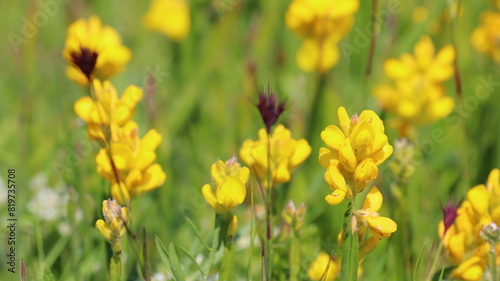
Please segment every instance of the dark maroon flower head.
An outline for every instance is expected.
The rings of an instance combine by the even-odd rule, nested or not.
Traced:
[[[458,203],[453,203],[451,197],[446,204],[447,205],[443,208],[442,204],[440,203],[441,208],[443,212],[444,231],[443,236],[445,235],[448,229],[452,226],[456,219],[458,215],[457,211],[463,200],[462,198]]]
[[[259,110],[266,128],[268,135],[271,131],[271,128],[277,121],[279,117],[286,109],[286,102],[282,101],[278,103],[277,100],[277,95],[271,91],[269,86],[266,93],[263,88],[260,89],[259,94],[259,101],[256,105]]]
[[[85,47],[81,46],[79,51],[74,51],[70,52],[71,62],[81,70],[87,78],[88,79],[90,80],[91,75],[94,70],[96,63],[98,55],[97,52],[91,50]]]

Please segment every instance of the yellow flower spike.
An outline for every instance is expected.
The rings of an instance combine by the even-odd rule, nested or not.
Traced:
[[[188,2],[185,0],[152,0],[148,11],[143,17],[143,24],[146,29],[160,32],[176,41],[181,41],[185,39],[189,33],[190,27],[190,14]]]
[[[321,134],[322,140],[327,144],[330,149],[321,147],[318,160],[323,167],[327,170],[324,176],[325,180],[330,186],[334,192],[325,198],[330,204],[339,204],[338,198],[345,198],[338,193],[334,193],[338,189],[344,191],[340,194],[350,197],[360,192],[374,180],[378,177],[378,165],[382,164],[393,152],[392,146],[388,143],[388,139],[384,132],[385,129],[382,121],[372,110],[365,110],[359,116],[354,114],[350,119],[344,107],[338,109],[338,118],[341,129],[333,125],[327,127]]]
[[[271,172],[273,183],[281,183],[288,182],[292,173],[298,166],[304,162],[311,152],[311,147],[305,139],[296,140],[291,137],[291,132],[279,123],[275,128],[271,135],[270,141],[271,157],[270,161],[271,167]],[[268,137],[265,129],[260,129],[258,133],[259,138],[257,141],[245,140],[240,150],[240,156],[245,163],[250,166],[258,179],[262,181],[263,185],[268,188],[271,184],[266,181],[268,166]]]
[[[232,211],[235,207],[243,202],[246,196],[246,189],[245,185],[249,177],[249,170],[245,167],[241,167],[234,155],[234,157],[225,162],[219,160],[211,166],[212,179],[215,185],[215,192],[209,184],[205,184],[202,188],[202,194],[209,205],[219,214],[225,214]]]
[[[113,199],[103,200],[102,209],[104,220],[99,219],[96,223],[96,227],[101,234],[112,246],[112,250],[114,255],[119,255],[121,251],[121,239],[125,234],[129,218],[127,209],[121,206]]]
[[[340,51],[337,45],[339,42],[337,36],[331,36],[321,39],[305,39],[297,53],[296,58],[297,64],[303,71],[308,72],[316,71],[320,73],[325,73],[338,63],[340,56]]]
[[[80,19],[72,23],[68,28],[63,55],[71,63],[66,72],[68,77],[73,80],[82,85],[88,84],[91,75],[106,79],[122,71],[131,57],[131,50],[123,46],[119,35],[114,29],[108,26],[102,25],[100,18],[94,15],[87,19]]]
[[[338,274],[340,270],[340,266],[325,252],[320,252],[315,260],[311,264],[307,272],[308,277],[312,280],[318,280],[331,281],[336,279]]]

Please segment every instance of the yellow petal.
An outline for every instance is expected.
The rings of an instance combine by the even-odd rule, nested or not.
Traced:
[[[217,197],[211,186],[209,184],[205,184],[202,188],[202,194],[207,203],[214,209],[217,211],[217,207],[218,203]]]
[[[162,136],[154,129],[152,129],[148,131],[148,133],[142,138],[141,143],[141,147],[143,147],[148,150],[153,151],[158,147],[162,140]]]
[[[332,193],[330,194],[325,197],[326,202],[331,205],[336,205],[342,202],[344,199],[346,195],[346,192],[342,191],[344,190],[337,189]]]
[[[485,186],[483,185],[478,185],[469,190],[467,194],[467,199],[470,203],[475,212],[480,216],[481,216],[487,213],[489,208],[489,195],[487,190]]]
[[[95,225],[100,234],[108,241],[112,240],[111,239],[111,231],[108,225],[101,219],[100,219],[96,221]]]
[[[113,198],[117,201],[119,205],[125,205],[129,203],[130,197],[129,191],[123,183],[118,184],[114,182],[111,186],[111,194]]]
[[[340,150],[340,146],[344,143],[345,139],[345,135],[344,134],[337,126],[331,125],[326,128],[326,129],[322,131],[320,136],[323,141],[327,145],[332,149],[338,151]]]
[[[337,113],[338,121],[341,128],[344,134],[345,135],[349,135],[350,131],[350,127],[351,121],[349,115],[348,115],[346,110],[345,107],[339,107]]]
[[[294,153],[290,159],[290,164],[294,167],[298,166],[299,165],[307,159],[311,153],[311,147],[308,142],[304,139],[301,139],[296,142]]]
[[[94,103],[90,97],[86,96],[77,100],[77,101],[74,105],[74,109],[77,115],[83,120],[88,123],[90,120],[90,113],[94,108]]]
[[[340,189],[346,192],[350,189],[349,188],[343,175],[340,171],[337,165],[333,164],[328,167],[328,168],[324,175],[324,177],[327,183],[331,186],[333,190],[336,189]]]
[[[380,209],[381,205],[382,207],[383,197],[378,188],[374,186],[367,195],[361,209],[365,210],[369,212],[376,212]]]
[[[383,217],[377,217],[375,218],[368,218],[367,220],[370,227],[370,230],[374,231],[384,237],[390,237],[392,233],[396,231],[397,229],[397,225],[394,221],[389,218]]]
[[[237,205],[241,204],[244,200],[246,195],[246,189],[244,185],[238,177],[234,176],[228,176],[223,179],[221,184],[217,188],[216,195],[218,203],[224,206],[229,209],[233,209]]]
[[[356,156],[354,152],[349,139],[346,139],[345,143],[340,147],[339,154],[339,159],[343,166],[349,173],[353,173],[357,167],[357,163]]]

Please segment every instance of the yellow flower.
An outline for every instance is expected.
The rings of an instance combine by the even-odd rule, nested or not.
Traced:
[[[149,10],[143,17],[143,24],[146,29],[160,32],[174,40],[181,41],[187,37],[190,27],[190,21],[189,6],[186,0],[152,0]]]
[[[443,237],[444,224],[442,220],[439,225],[439,235],[443,240],[443,244],[452,262],[459,265],[450,274],[452,277],[464,280],[481,280],[484,271],[488,265],[488,252],[490,247],[489,243],[483,240],[480,234],[484,227],[492,222],[498,225],[500,224],[500,201],[499,197],[500,191],[500,169],[495,169],[490,172],[486,185],[478,185],[469,190],[464,201],[457,211],[458,215],[454,223],[449,229]],[[495,248],[500,249],[500,244],[497,244]]]
[[[112,249],[114,254],[120,254],[121,250],[121,239],[126,232],[129,217],[127,209],[125,207],[121,207],[116,201],[112,199],[102,201],[102,209],[103,215],[105,220],[99,219],[95,225],[97,229],[106,240],[112,245]]]
[[[320,252],[317,257],[312,263],[309,268],[307,272],[308,277],[312,280],[332,281],[336,279],[338,274],[340,271],[340,265],[335,262],[328,254],[324,252]]]
[[[486,54],[492,58],[496,63],[500,63],[500,13],[496,12],[486,11],[481,16],[481,25],[472,32],[471,38],[471,42],[474,47],[478,52]],[[500,3],[500,1],[496,2]]]
[[[87,123],[88,127],[88,135],[91,140],[105,141],[109,132],[113,133],[117,131],[117,127],[122,127],[132,119],[135,113],[135,107],[142,97],[143,93],[141,89],[133,85],[130,86],[126,89],[121,98],[118,98],[116,90],[110,82],[105,80],[103,84],[96,78],[93,83],[95,102],[91,97],[87,96],[81,98],[75,103],[74,108],[77,115]],[[116,138],[115,134],[108,137]]]
[[[452,45],[448,45],[444,47],[437,53],[431,40],[428,36],[422,36],[414,48],[414,55],[408,54],[401,55],[399,59],[388,59],[384,64],[384,72],[389,78],[406,83],[406,86],[416,88],[425,86],[429,83],[437,83],[447,81],[453,76],[454,70],[453,63],[455,56],[455,52]]]
[[[126,47],[121,44],[121,39],[118,33],[111,27],[102,25],[100,18],[94,15],[87,19],[80,19],[71,24],[68,28],[63,55],[72,65],[68,66],[66,72],[68,77],[82,85],[88,84],[89,71],[99,78],[106,79],[123,70],[126,64],[131,59],[131,51]],[[96,54],[95,63],[95,69],[88,70],[82,69],[82,62],[84,65],[88,62],[85,58],[90,54]],[[78,58],[83,58],[83,60],[78,60]]]
[[[402,82],[397,82],[395,87],[388,85],[377,86],[373,88],[373,93],[384,109],[388,110],[409,124],[420,125],[434,122],[443,118],[450,114],[453,110],[454,106],[454,100],[450,97],[445,95],[445,90],[443,86],[439,84],[429,84],[419,88],[415,88],[409,87]]]
[[[282,183],[290,181],[291,173],[311,154],[311,147],[305,139],[296,140],[291,137],[291,132],[280,124],[275,127],[270,139],[270,145],[268,142],[268,135],[265,129],[260,129],[258,133],[259,140],[255,141],[249,139],[245,140],[240,150],[240,158],[248,165],[249,165],[259,181],[266,187],[272,187],[274,183]],[[267,183],[268,162],[270,162],[270,167],[272,178],[272,183]],[[270,159],[268,159],[268,143],[270,147]]]
[[[400,122],[397,123],[401,135],[407,137],[411,137],[408,125],[420,125],[433,122],[443,118],[450,114],[453,110],[454,106],[454,99],[445,95],[445,89],[442,83],[448,80],[453,76],[454,70],[453,64],[455,57],[455,52],[452,46],[448,45],[444,47],[436,53],[432,42],[430,38],[423,35],[414,48],[414,55],[408,54],[401,55],[399,59],[388,59],[384,64],[384,72],[393,82],[385,85],[381,85],[373,87],[373,94],[384,108],[400,118]]]
[[[393,149],[389,144],[382,121],[373,111],[369,110],[363,111],[360,116],[354,115],[350,119],[344,107],[338,108],[338,120],[341,128],[334,125],[328,126],[321,134],[322,140],[327,144],[329,148],[321,148],[319,154],[319,162],[327,170],[325,174],[325,180],[330,186],[333,192],[325,198],[328,203],[333,205],[342,202],[345,197],[350,197],[360,192],[372,181],[378,176],[378,166],[384,162],[392,153]]]
[[[302,70],[307,72],[314,71],[324,73],[336,65],[339,59],[339,51],[338,44],[346,35],[350,30],[354,22],[354,13],[358,10],[359,6],[358,0],[348,0],[344,1],[336,0],[294,0],[290,5],[286,13],[285,20],[289,29],[305,39],[300,48],[296,57],[297,63]]]
[[[111,195],[121,204],[126,204],[130,199],[160,186],[164,183],[166,176],[160,165],[154,162],[156,158],[155,150],[161,142],[161,136],[156,130],[151,129],[141,140],[138,135],[138,125],[131,121],[117,131],[117,139],[111,143],[110,148],[114,166],[118,175],[118,179],[112,164],[109,159],[109,156],[105,148],[101,149],[96,158],[98,173],[111,182]]]
[[[239,163],[237,162],[236,157],[234,157],[225,162],[219,160],[211,166],[211,171],[212,179],[215,186],[215,192],[210,184],[205,184],[202,188],[202,194],[209,205],[218,213],[222,215],[231,212],[235,207],[243,202],[246,196],[246,189],[245,185],[249,177],[249,169],[246,167],[241,167]]]
[[[395,222],[390,218],[382,217],[378,214],[378,210],[382,207],[383,197],[378,188],[374,186],[367,195],[363,204],[360,210],[356,210],[354,214],[357,218],[357,222],[361,224],[360,229],[360,233],[364,233],[364,230],[367,228],[373,236],[379,239],[384,238],[390,237],[392,233],[397,230],[397,226]]]

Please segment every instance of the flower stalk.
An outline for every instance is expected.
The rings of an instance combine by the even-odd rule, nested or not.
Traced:
[[[355,216],[353,216],[354,210],[354,205],[355,201],[353,196],[353,199],[349,201],[347,209],[344,216],[343,229],[344,235],[342,245],[342,257],[341,270],[340,272],[341,276],[341,280],[352,281],[356,281],[357,277],[359,257],[359,243],[357,229],[356,230],[357,221]]]

